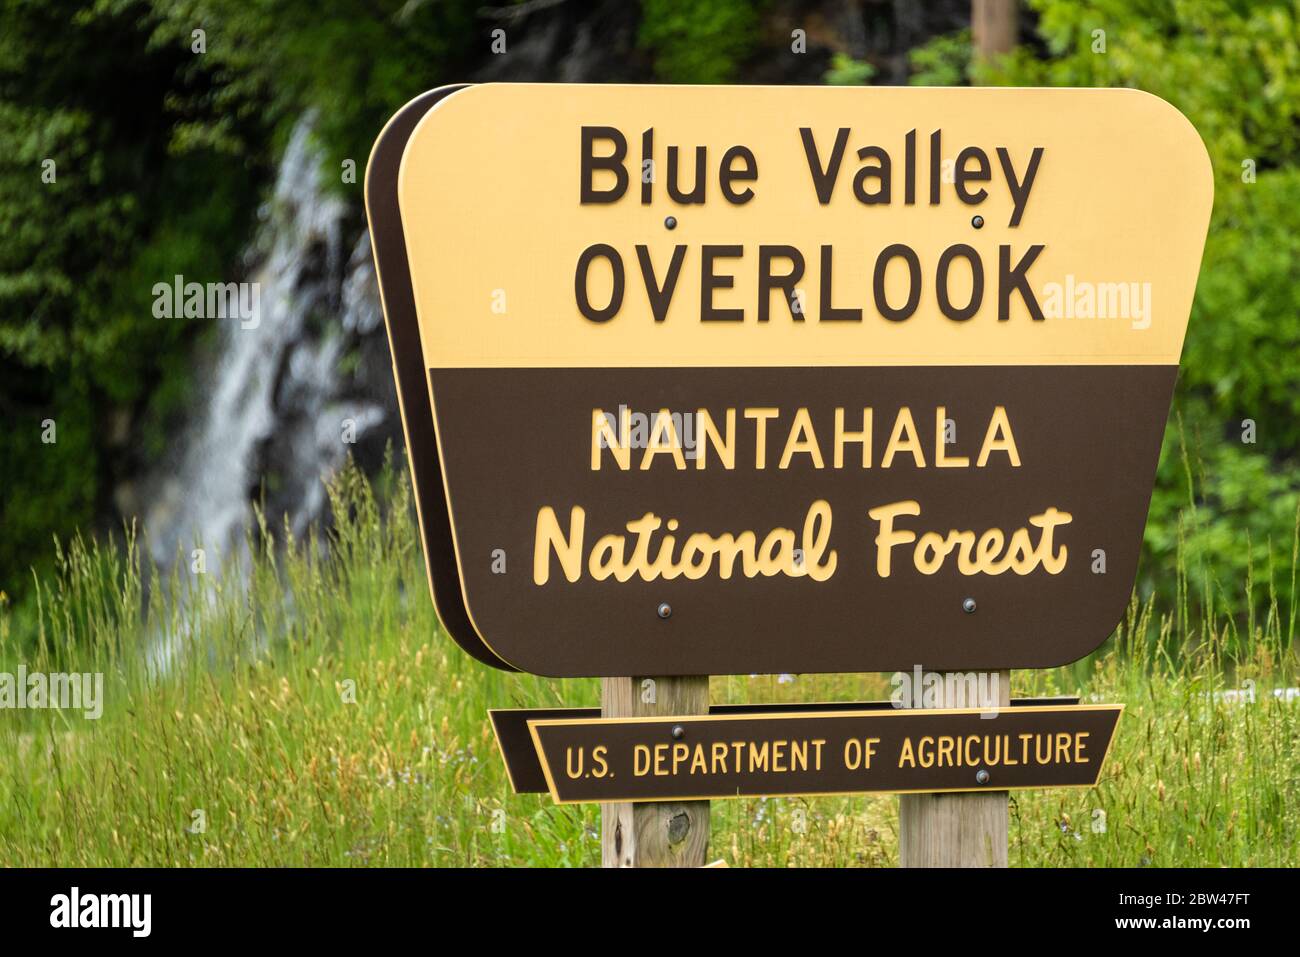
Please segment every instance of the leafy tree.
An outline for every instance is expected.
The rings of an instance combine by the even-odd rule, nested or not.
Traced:
[[[831,67],[822,78],[828,85],[847,86],[868,84],[877,71],[870,63],[855,59],[844,53],[835,53],[832,57]]]
[[[189,49],[151,43],[154,18],[144,2],[124,2],[88,7],[78,3],[8,1],[0,10],[0,233],[0,395],[5,425],[0,437],[0,585],[11,594],[22,593],[25,567],[50,552],[50,534],[66,534],[101,511],[108,465],[108,419],[144,412],[169,356],[188,347],[196,331],[186,319],[158,322],[151,313],[152,282],[178,272],[216,278],[232,258],[254,201],[238,180],[248,175],[206,146],[178,150],[173,133],[182,121],[216,121],[206,94],[215,82],[209,74],[192,69]],[[257,123],[230,125],[244,144],[260,142]],[[189,99],[190,113],[176,110],[178,93]]]
[[[157,18],[152,42],[163,45],[189,44],[195,29],[204,29],[210,71],[218,78],[216,122],[186,124],[176,134],[202,142],[224,142],[228,122],[253,109],[277,124],[282,139],[290,122],[309,109],[316,111],[316,135],[325,152],[330,182],[341,183],[340,164],[347,159],[355,161],[359,179],[378,131],[401,105],[434,86],[466,79],[462,72],[479,48],[475,14],[481,3],[470,0],[334,0],[325,8],[316,0],[150,0]]]
[[[639,37],[641,45],[653,52],[655,73],[661,80],[680,83],[722,83],[733,79],[740,65],[754,50],[758,39],[759,5],[743,0],[643,0]]]

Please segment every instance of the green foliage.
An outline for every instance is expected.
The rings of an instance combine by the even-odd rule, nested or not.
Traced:
[[[909,53],[909,61],[912,71],[909,82],[913,85],[924,86],[953,86],[964,85],[967,81],[972,59],[972,38],[969,30],[941,36]]]
[[[1292,0],[1208,0],[1194,4],[1169,0],[1030,0],[1047,57],[1025,46],[992,63],[970,66],[974,82],[997,85],[1140,88],[1168,100],[1190,119],[1206,143],[1215,174],[1215,206],[1182,359],[1175,411],[1181,414],[1183,435],[1172,418],[1147,529],[1144,587],[1172,600],[1178,587],[1167,571],[1181,539],[1191,568],[1207,588],[1230,585],[1234,610],[1242,617],[1266,607],[1261,579],[1250,596],[1236,589],[1251,564],[1257,573],[1267,562],[1271,541],[1274,555],[1289,548],[1300,490],[1300,290],[1296,280],[1300,249],[1300,11]],[[912,55],[922,83],[955,74],[935,64],[961,62],[952,55],[960,40],[940,37]],[[1256,443],[1242,442],[1242,420],[1256,422]],[[1204,604],[1204,587],[1189,596],[1193,605]],[[1289,598],[1293,584],[1282,580],[1277,587]]]
[[[1233,426],[1248,417],[1258,422],[1260,452],[1271,456],[1293,458],[1300,454],[1300,258],[1300,167],[1294,154],[1283,167],[1261,173],[1253,185],[1230,179],[1218,189],[1214,222],[1205,252],[1192,321],[1188,328],[1183,375],[1184,391],[1207,395],[1211,413],[1239,435]]]
[[[470,61],[475,41],[475,12],[482,4],[466,0],[413,3],[408,0],[336,0],[324,8],[317,0],[150,0],[159,20],[152,36],[155,45],[190,47],[195,26],[205,29],[207,52],[202,56],[222,81],[218,91],[224,106],[211,121],[177,127],[178,139],[225,143],[229,115],[239,116],[244,103],[273,120],[286,133],[285,122],[311,108],[316,112],[316,135],[324,150],[329,182],[340,184],[340,162],[355,160],[359,180],[377,133],[402,104],[432,87],[465,79],[457,71]]]
[[[758,39],[759,5],[743,0],[643,0],[639,42],[653,53],[655,73],[661,80],[678,83],[722,83],[733,79],[739,66],[754,50]]]
[[[1271,460],[1239,442],[1240,428],[1225,437],[1221,432],[1207,433],[1199,423],[1215,423],[1201,396],[1190,396],[1179,403],[1179,411],[1166,434],[1162,458],[1147,525],[1145,545],[1148,562],[1142,588],[1173,604],[1191,629],[1209,607],[1218,606],[1234,614],[1232,638],[1243,629],[1249,633],[1256,614],[1276,615],[1279,604],[1292,605],[1300,594],[1290,570],[1294,565],[1297,522],[1300,518],[1300,474],[1294,469],[1277,469]]]
[[[0,347],[6,359],[30,368],[64,368],[121,401],[132,401],[150,388],[150,355],[159,352],[159,342],[183,338],[179,333],[159,329],[148,310],[153,280],[188,270],[208,277],[225,265],[242,239],[238,234],[255,199],[231,173],[231,163],[201,145],[188,152],[177,150],[172,131],[181,122],[215,118],[210,75],[196,69],[187,50],[151,44],[151,16],[143,3],[127,1],[86,10],[76,3],[7,4],[0,13],[0,204],[0,225],[8,240],[0,250]],[[258,147],[263,129],[254,123],[238,129],[241,156]],[[186,89],[189,105],[183,113],[174,107],[176,92]],[[165,269],[156,253],[150,258],[149,246],[166,249]]]
[[[1,403],[0,454],[0,566],[0,590],[14,600],[23,595],[31,585],[31,566],[47,564],[33,557],[52,555],[52,537],[58,530],[73,529],[89,524],[95,516],[99,463],[94,409],[84,381],[68,380],[54,386],[53,390],[28,392],[21,402],[11,399]]]
[[[827,71],[823,78],[828,85],[850,86],[867,84],[875,73],[875,68],[867,62],[856,60],[844,53],[835,53],[832,58],[831,68]]]
[[[192,320],[156,320],[152,314],[152,285],[177,273],[220,279],[241,244],[257,194],[246,187],[266,135],[261,123],[216,116],[215,78],[185,48],[152,43],[155,20],[146,4],[132,0],[91,6],[58,0],[46,3],[9,2],[0,7],[0,235],[0,404],[6,422],[0,440],[0,585],[13,597],[25,592],[30,566],[48,561],[51,537],[95,520],[104,496],[104,421],[113,410],[147,409],[168,368],[174,376],[196,330]],[[222,124],[228,132],[220,154],[211,142],[178,143],[175,132],[182,124]],[[56,442],[41,441],[45,419],[54,421]]]

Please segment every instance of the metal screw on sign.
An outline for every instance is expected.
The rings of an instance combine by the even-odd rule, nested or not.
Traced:
[[[667,229],[672,230],[676,228],[677,224],[676,218],[672,216],[669,216],[665,218],[664,224]]]
[[[963,611],[969,614],[974,613],[977,607],[976,602],[973,598],[967,597],[962,604]]]
[[[990,775],[988,771],[984,769],[980,769],[976,774],[976,780],[978,784],[987,784],[990,779]]]
[[[666,602],[661,602],[657,608],[658,617],[662,619],[666,619],[670,617],[672,613],[672,607]]]

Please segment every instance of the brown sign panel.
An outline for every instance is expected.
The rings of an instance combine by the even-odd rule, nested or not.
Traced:
[[[386,312],[396,352],[418,350],[423,377],[399,374],[414,461],[414,435],[435,436],[445,504],[421,513],[439,610],[454,632],[468,622],[485,651],[513,667],[555,676],[994,669],[1056,666],[1090,653],[1113,631],[1129,595],[1212,201],[1209,159],[1191,124],[1160,99],[1131,90],[660,87],[484,84],[442,98],[409,132],[396,177],[401,243],[375,242],[382,275],[393,258],[409,275],[410,303]],[[444,600],[445,543],[450,534],[461,601]]]
[[[981,670],[1054,666],[1095,649],[1118,622],[1132,590],[1150,492],[1176,369],[1172,366],[978,367],[763,369],[444,370],[433,374],[449,483],[464,475],[459,547],[485,560],[461,565],[475,623],[491,646],[524,670],[553,674],[759,673],[891,670]],[[752,434],[739,434],[734,470],[711,459],[683,473],[662,462],[647,470],[590,469],[590,431],[574,427],[600,406],[646,408],[769,409],[767,460],[759,469]],[[936,409],[956,424],[959,442],[945,451],[974,461],[995,402],[1013,425],[1019,466],[934,468]],[[881,420],[872,470],[860,468],[861,448],[846,450],[846,468],[832,468],[836,410],[851,404],[860,419],[866,406]],[[899,409],[912,409],[927,463],[919,469],[910,454],[881,468],[882,447]],[[819,469],[802,454],[778,469],[787,431],[802,408],[828,467]],[[486,556],[499,547],[518,564],[499,575]],[[982,563],[965,554],[999,541],[994,560]],[[510,462],[484,435],[509,434]],[[525,427],[518,421],[520,408],[545,409]],[[680,558],[695,535],[705,536],[693,559]],[[616,570],[605,576],[600,561],[611,553]]]
[[[996,710],[879,710],[717,715],[671,719],[547,719],[528,722],[550,794],[557,803],[713,799],[762,796],[975,791],[1096,785],[1123,705],[1019,706]]]

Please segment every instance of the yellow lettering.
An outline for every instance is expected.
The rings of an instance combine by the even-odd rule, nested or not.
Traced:
[[[824,461],[813,428],[810,415],[806,408],[800,408],[796,414],[779,465],[782,470],[787,469],[794,454],[801,452],[810,455],[814,469],[824,469]]]
[[[835,411],[835,423],[833,464],[836,469],[842,468],[844,461],[844,446],[850,442],[859,442],[862,447],[862,469],[871,468],[871,446],[873,411],[869,406],[862,411],[862,431],[845,431],[845,409],[837,407]]]
[[[901,768],[905,766],[915,768],[916,766],[916,760],[911,739],[909,737],[903,739],[898,762],[898,767]]]
[[[767,420],[777,417],[780,409],[767,407],[745,408],[744,417],[755,421],[755,469],[760,470],[765,469],[766,457],[766,430]]]
[[[910,409],[904,405],[899,411],[883,457],[881,467],[886,468],[891,467],[895,454],[905,451],[911,452],[916,468],[925,468],[926,464],[923,455],[923,450],[918,437]]]
[[[627,471],[630,467],[631,437],[631,413],[629,407],[623,406],[620,411],[620,430],[622,437],[621,441],[610,425],[608,416],[602,409],[593,409],[592,422],[591,470],[599,470],[601,466],[601,447],[609,448],[620,469]]]
[[[969,458],[964,456],[956,456],[948,457],[945,453],[946,409],[943,405],[936,408],[935,423],[935,466],[939,468],[964,467],[969,467]]]
[[[651,466],[654,456],[663,453],[670,454],[678,470],[685,470],[686,466],[680,437],[671,413],[666,408],[659,411],[651,428],[646,447],[640,466],[640,470],[648,470]]]
[[[533,570],[535,584],[544,585],[549,580],[550,564],[550,552],[553,547],[568,582],[576,582],[580,576],[582,563],[581,556],[585,524],[585,510],[575,505],[571,510],[569,535],[566,541],[560,528],[554,509],[546,505],[538,513],[535,538]]]
[[[916,539],[916,533],[909,531],[895,531],[893,527],[894,518],[899,515],[920,516],[920,505],[915,501],[901,501],[870,509],[868,515],[879,523],[881,529],[874,539],[877,546],[877,574],[883,578],[889,577],[891,567],[890,556],[893,546],[910,543]]]
[[[707,449],[711,443],[726,470],[735,470],[735,450],[736,412],[734,408],[728,408],[726,412],[725,422],[726,434],[725,442],[719,433],[712,417],[706,409],[697,410],[697,442],[696,469],[706,468]]]
[[[1020,467],[1021,462],[1005,408],[999,404],[995,409],[990,421],[977,462],[977,467],[984,467],[988,460],[990,453],[994,451],[1002,451],[1007,454],[1012,467]]]

